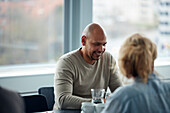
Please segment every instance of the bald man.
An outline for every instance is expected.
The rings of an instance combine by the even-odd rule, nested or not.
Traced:
[[[107,90],[108,86],[112,92],[117,88],[121,86],[122,84],[118,76],[119,76],[118,73],[115,60],[112,56],[112,55],[107,52],[105,52],[106,43],[107,43],[106,39],[106,35],[104,31],[101,26],[95,23],[92,23],[87,26],[84,30],[81,39],[82,47],[78,49],[68,53],[60,57],[57,63],[55,76],[54,78],[55,100],[54,109],[81,109],[81,103],[84,102],[90,102],[91,100],[91,89],[100,88]]]

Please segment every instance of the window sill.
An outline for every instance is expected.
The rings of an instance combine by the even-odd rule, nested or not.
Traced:
[[[157,58],[155,61],[155,67],[156,67],[163,66],[161,67],[166,66],[170,66],[170,58]]]
[[[0,78],[8,77],[12,77],[25,76],[41,75],[54,74],[55,72],[55,66],[57,65],[53,64],[36,64],[34,65],[24,65],[8,66],[1,66],[0,69]]]
[[[27,76],[42,75],[53,74],[55,73],[56,63],[52,63],[48,64],[39,64],[27,65],[23,65],[7,66],[1,66],[0,69],[0,78],[9,77]],[[158,67],[168,67],[166,66],[170,67],[170,58],[166,58],[162,59],[156,59],[155,64],[156,69]]]

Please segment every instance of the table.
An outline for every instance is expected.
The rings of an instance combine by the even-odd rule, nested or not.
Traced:
[[[66,109],[64,110],[55,110],[51,111],[37,112],[34,113],[81,113],[81,110],[77,109],[72,110],[74,109]]]

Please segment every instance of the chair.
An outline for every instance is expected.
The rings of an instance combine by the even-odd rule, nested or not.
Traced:
[[[25,107],[26,113],[37,112],[48,111],[48,108],[46,98],[42,95],[30,95],[28,96],[23,96],[24,101],[25,103]]]
[[[51,110],[53,109],[54,101],[54,87],[42,87],[38,89],[38,93],[45,96],[47,100],[48,109]]]

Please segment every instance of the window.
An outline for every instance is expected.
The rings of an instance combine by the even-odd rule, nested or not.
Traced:
[[[159,76],[163,79],[167,79],[169,78],[168,69],[170,65],[170,15],[169,17],[170,12],[169,7],[170,9],[169,0],[126,0],[93,0],[93,22],[97,22],[103,26],[107,34],[107,42],[109,42],[106,46],[106,51],[108,51],[114,56],[116,60],[118,59],[119,49],[125,39],[134,33],[138,32],[139,33],[143,34],[154,42],[156,43],[158,52],[158,57],[155,62],[155,69],[163,76]],[[125,84],[129,83],[133,80],[127,80],[125,77],[121,76],[122,79]]]
[[[117,58],[119,49],[124,39],[134,33],[138,32],[144,34],[157,44],[158,52],[158,64],[165,60],[165,62],[170,61],[170,60],[166,60],[170,58],[170,32],[169,34],[170,28],[170,16],[168,15],[170,12],[169,7],[170,9],[170,5],[161,5],[169,3],[168,0],[162,0],[160,3],[160,0],[127,0],[129,1],[121,0],[93,0],[93,22],[97,22],[101,24],[105,29],[107,34],[107,38],[109,43],[107,45],[107,50],[111,52],[113,56]]]
[[[55,61],[62,55],[63,51],[63,12],[64,0],[7,0],[3,1],[0,1],[0,66],[9,66],[21,64],[23,65],[28,64],[34,64],[54,62]]]

